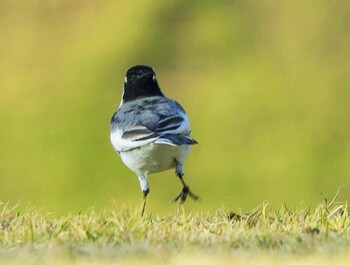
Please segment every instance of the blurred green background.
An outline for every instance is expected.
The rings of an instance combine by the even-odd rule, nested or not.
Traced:
[[[0,5],[0,77],[0,200],[34,205],[43,209],[60,213],[83,210],[93,206],[98,209],[127,205],[141,207],[142,196],[136,176],[124,166],[112,149],[109,138],[109,121],[119,104],[126,70],[137,63],[154,66],[163,93],[181,103],[190,115],[193,137],[201,144],[194,146],[185,167],[185,179],[195,193],[202,197],[202,203],[186,202],[187,209],[212,210],[222,206],[247,209],[267,200],[276,205],[286,203],[292,207],[303,201],[307,205],[312,205],[326,197],[331,199],[339,186],[349,182],[350,172],[350,1],[272,1],[268,0],[204,1],[67,1],[19,1],[1,0]],[[151,192],[148,203],[148,212],[161,212],[176,208],[168,202],[181,191],[181,185],[172,171],[150,176]],[[345,186],[340,199],[349,199],[350,186]]]

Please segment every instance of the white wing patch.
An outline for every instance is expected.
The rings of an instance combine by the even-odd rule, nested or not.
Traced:
[[[143,130],[140,129],[141,126],[137,126],[137,127],[134,131],[134,129],[127,131],[123,131],[119,129],[112,131],[110,136],[111,142],[116,151],[120,152],[123,151],[127,151],[150,143],[153,142],[159,138],[159,136],[153,137],[149,137],[154,133],[142,133],[142,131],[149,131],[146,127],[142,127],[145,129]]]

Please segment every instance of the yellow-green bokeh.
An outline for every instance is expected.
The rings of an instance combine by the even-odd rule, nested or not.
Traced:
[[[56,212],[78,211],[93,206],[100,208],[125,204],[141,206],[142,196],[136,176],[125,167],[114,152],[109,141],[109,120],[119,104],[126,69],[136,64],[148,64],[155,68],[160,85],[164,93],[182,104],[190,116],[193,136],[201,144],[194,146],[185,167],[185,177],[192,189],[202,197],[202,203],[187,202],[188,209],[214,209],[224,205],[234,208],[248,208],[267,200],[278,205],[285,203],[295,206],[302,201],[311,205],[326,197],[331,197],[340,185],[348,183],[350,171],[350,3],[346,1],[188,1],[17,1],[4,0],[0,2],[0,73],[0,200],[14,202],[19,200]],[[172,171],[150,176],[149,211],[162,211],[175,208],[168,203],[182,188]],[[349,199],[350,187],[345,187],[342,196]]]

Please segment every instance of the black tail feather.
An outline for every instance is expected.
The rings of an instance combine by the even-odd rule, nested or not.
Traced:
[[[198,142],[192,138],[186,135],[169,134],[165,134],[161,136],[160,139],[162,139],[170,143],[177,145],[190,145],[197,144]]]

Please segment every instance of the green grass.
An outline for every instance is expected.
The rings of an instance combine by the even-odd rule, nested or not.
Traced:
[[[62,264],[132,264],[142,260],[143,264],[164,264],[164,259],[171,264],[202,264],[218,262],[225,264],[301,264],[327,264],[331,263],[346,264],[350,257],[350,217],[348,203],[329,202],[325,201],[312,209],[310,207],[292,210],[284,206],[276,210],[264,203],[247,213],[235,212],[225,209],[219,209],[214,212],[194,212],[188,213],[181,207],[174,212],[161,216],[149,213],[141,219],[140,209],[130,210],[126,207],[108,210],[98,213],[94,210],[83,213],[57,217],[52,214],[33,209],[29,209],[22,213],[7,204],[3,204],[0,216],[0,264],[43,263]]]
[[[109,121],[120,102],[126,70],[134,64],[148,64],[155,68],[160,86],[165,95],[178,101],[184,107],[190,118],[192,135],[200,144],[193,147],[185,166],[185,178],[192,189],[203,197],[202,210],[214,211],[224,203],[232,208],[251,209],[264,199],[277,207],[283,202],[296,206],[302,199],[315,206],[323,197],[331,197],[338,186],[349,181],[350,165],[350,48],[350,2],[342,0],[301,2],[297,1],[246,0],[226,1],[164,1],[156,0],[123,2],[119,1],[65,0],[54,1],[36,0],[17,1],[1,0],[0,5],[0,74],[0,201],[33,203],[36,207],[62,214],[86,209],[92,205],[99,208],[106,207],[110,201],[136,205],[142,195],[136,176],[121,161],[112,148],[109,137]],[[151,193],[149,209],[156,213],[169,211],[168,202],[181,188],[181,184],[170,171],[150,176]],[[350,187],[345,187],[342,200],[350,198]]]

